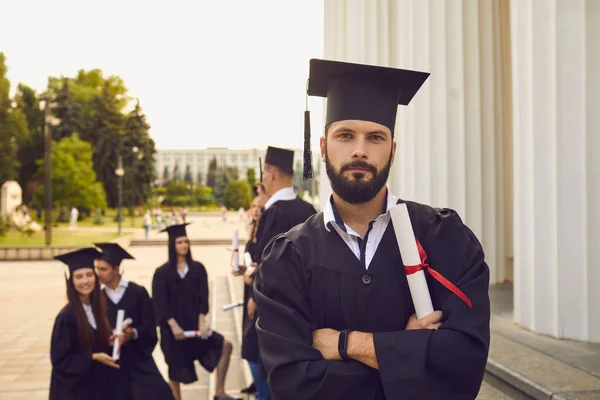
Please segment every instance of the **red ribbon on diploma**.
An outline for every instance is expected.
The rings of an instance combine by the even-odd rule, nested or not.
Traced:
[[[233,249],[227,248],[226,250],[232,253],[231,254],[230,264],[233,264],[234,258],[234,253],[239,253],[239,249]]]
[[[432,268],[425,262],[427,255],[418,240],[416,240],[417,246],[421,260],[420,264],[412,266],[406,266],[404,267],[406,275],[410,275],[415,273],[426,268],[430,275],[467,304],[472,309],[472,303],[464,293],[452,283],[444,277],[438,272]]]

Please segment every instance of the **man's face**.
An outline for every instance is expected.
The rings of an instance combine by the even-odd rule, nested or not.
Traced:
[[[175,249],[178,256],[185,256],[188,254],[189,250],[189,241],[187,237],[185,236],[181,236],[183,237],[178,237],[175,241]]]
[[[101,259],[96,261],[96,272],[101,283],[108,285],[112,284],[119,276],[119,267],[114,267],[106,261]]]
[[[326,137],[321,137],[321,152],[322,158],[326,164],[326,170],[331,183],[332,189],[341,199],[351,204],[361,204],[372,200],[386,184],[395,153],[396,145],[392,138],[391,131],[385,126],[372,122],[356,120],[346,120],[332,123]]]

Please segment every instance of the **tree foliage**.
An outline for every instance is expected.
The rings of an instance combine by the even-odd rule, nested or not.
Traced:
[[[252,201],[252,191],[251,187],[247,181],[242,181],[237,180],[228,182],[227,186],[224,192],[224,205],[229,209],[238,209],[242,206],[245,210],[249,208]]]

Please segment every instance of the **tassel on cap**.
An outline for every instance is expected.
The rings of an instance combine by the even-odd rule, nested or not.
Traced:
[[[307,82],[306,105],[306,110],[304,113],[304,155],[303,176],[305,180],[313,179],[312,155],[311,148],[311,135],[310,112],[308,109],[308,80]]]
[[[262,183],[263,178],[262,163],[261,157],[259,157],[259,170],[260,182]]]

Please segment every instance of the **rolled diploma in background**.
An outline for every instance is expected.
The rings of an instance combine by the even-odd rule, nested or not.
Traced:
[[[405,266],[414,266],[420,264],[421,261],[406,204],[403,203],[390,208],[390,214],[402,260]],[[425,271],[421,270],[413,274],[407,275],[407,279],[416,314],[419,319],[433,312],[433,307],[424,272]]]
[[[123,324],[125,312],[124,310],[120,309],[117,313],[117,318],[115,330],[115,333],[118,334],[122,333],[123,329]],[[114,342],[112,358],[116,361],[119,359],[120,355],[119,349],[120,345],[119,339],[117,337]]]
[[[234,231],[233,232],[232,242],[233,258],[233,263],[232,267],[235,272],[239,272],[239,250],[238,252],[239,246],[238,231],[236,230]]]
[[[247,266],[251,266],[251,265],[253,261],[251,256],[249,252],[245,252],[244,257],[246,267]]]
[[[243,306],[244,304],[244,302],[243,301],[239,301],[239,302],[228,304],[222,306],[223,311],[227,311],[239,306]]]
[[[201,337],[200,335],[200,331],[198,330],[194,330],[192,331],[184,331],[183,333],[185,338],[192,338]],[[213,330],[212,332],[212,328],[209,332],[209,333],[208,337],[212,336]]]

